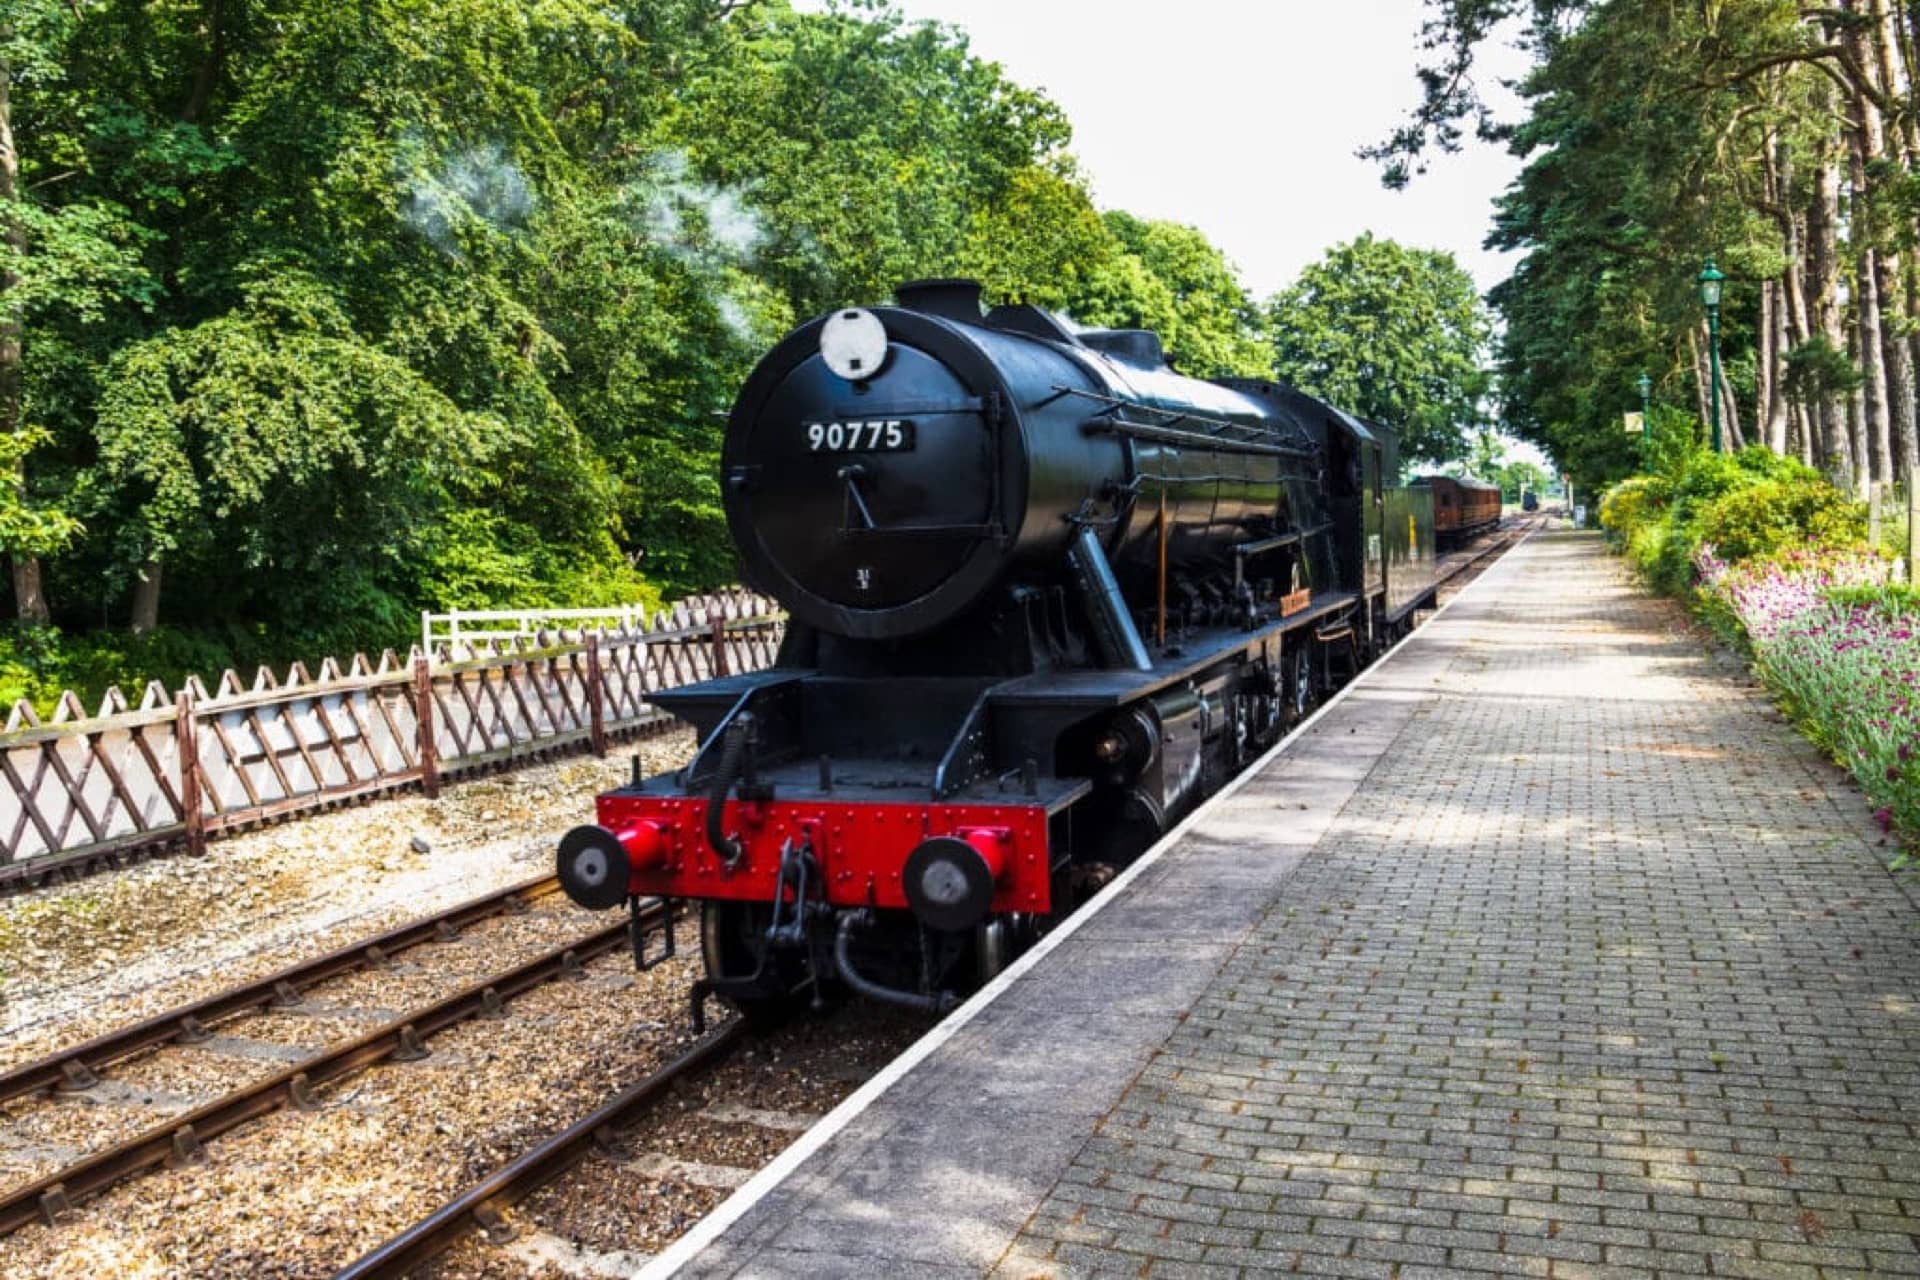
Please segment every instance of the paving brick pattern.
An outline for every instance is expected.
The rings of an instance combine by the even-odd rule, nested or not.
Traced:
[[[1743,682],[1679,631],[1671,609],[1636,592],[1588,536],[1533,538],[1498,590],[1473,593],[1437,622],[1411,716],[1185,1017],[1107,1112],[1000,1262],[1000,1274],[1220,1275],[1282,1273],[1399,1277],[1470,1274],[1785,1277],[1920,1273],[1920,911],[1892,875],[1858,796]]]

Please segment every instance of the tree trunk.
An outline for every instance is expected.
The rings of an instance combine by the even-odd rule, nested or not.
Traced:
[[[1774,374],[1774,366],[1779,357],[1777,326],[1777,281],[1768,280],[1761,283],[1759,302],[1759,319],[1756,331],[1757,353],[1756,363],[1755,430],[1758,441],[1777,454],[1785,454],[1785,414],[1777,414],[1777,384]]]
[[[180,121],[189,124],[197,123],[206,110],[219,77],[225,53],[224,26],[224,0],[206,0],[203,13],[203,22],[209,38],[208,53],[199,65],[189,96],[180,114]]]
[[[1880,352],[1886,373],[1889,414],[1888,471],[1885,479],[1894,479],[1906,466],[1906,456],[1912,447],[1916,430],[1915,373],[1908,344],[1902,334],[1906,317],[1898,284],[1903,273],[1897,254],[1881,253],[1876,264],[1876,286],[1881,305]]]
[[[1886,151],[1886,130],[1874,96],[1878,91],[1878,57],[1862,23],[1845,30],[1842,39],[1856,69],[1847,130],[1849,189],[1848,230],[1855,257],[1852,296],[1858,330],[1857,357],[1863,380],[1862,403],[1865,450],[1857,453],[1870,483],[1892,479],[1893,429],[1889,371],[1887,365],[1880,260],[1871,175],[1878,172]],[[1843,7],[1867,22],[1866,0],[1842,0]]]
[[[1811,320],[1805,294],[1804,272],[1805,268],[1804,241],[1798,217],[1790,214],[1786,220],[1788,227],[1787,259],[1788,267],[1783,283],[1783,322],[1787,337],[1782,353],[1783,369],[1785,356],[1808,341],[1811,335]],[[1823,449],[1825,441],[1817,408],[1809,398],[1801,397],[1792,401],[1793,416],[1799,430],[1801,459],[1809,465],[1824,465]]]
[[[1781,363],[1789,346],[1784,280],[1772,282],[1773,304],[1770,319],[1772,330],[1771,350],[1772,357],[1768,367],[1768,384],[1770,389],[1769,412],[1767,430],[1770,447],[1786,456],[1792,446],[1788,438],[1792,423],[1791,406],[1787,400],[1780,376]]]
[[[1877,255],[1869,249],[1860,254],[1855,287],[1856,324],[1858,332],[1857,357],[1862,372],[1863,458],[1872,480],[1879,481],[1892,479],[1892,424],[1889,400],[1890,384],[1885,358],[1882,318],[1879,304]]]
[[[1835,352],[1846,352],[1849,345],[1842,321],[1838,295],[1838,166],[1831,155],[1822,158],[1815,171],[1814,198],[1809,210],[1807,243],[1808,301],[1814,331],[1825,338]],[[1844,477],[1845,487],[1852,488],[1860,468],[1852,447],[1846,399],[1823,388],[1816,398],[1827,467]]]
[[[1887,372],[1892,436],[1891,449],[1894,474],[1911,476],[1920,460],[1920,379],[1920,349],[1906,331],[1919,312],[1912,292],[1916,263],[1903,261],[1901,255],[1884,243],[1880,244],[1877,282],[1883,322],[1882,343]],[[1911,50],[1887,0],[1866,0],[1874,74],[1888,102],[1899,105],[1903,83],[1910,97],[1920,89],[1912,82],[1909,58]],[[1920,153],[1920,121],[1910,109],[1881,115],[1884,150],[1899,172],[1909,172]]]
[[[1723,438],[1726,450],[1730,453],[1744,448],[1747,442],[1743,428],[1737,400],[1727,376],[1724,357],[1724,337],[1718,370],[1720,393],[1720,408],[1723,426]]]
[[[1713,438],[1713,431],[1706,351],[1707,343],[1704,319],[1688,329],[1689,352],[1694,372],[1693,382],[1696,398],[1696,408],[1698,420],[1703,426],[1705,442],[1710,446]]]
[[[1857,496],[1865,496],[1872,481],[1865,383],[1864,378],[1846,397],[1846,417],[1851,453],[1857,467],[1852,479],[1852,488]],[[1848,352],[1856,365],[1860,364],[1862,357],[1862,335],[1858,324],[1848,327]]]
[[[18,196],[18,156],[11,124],[10,90],[11,67],[0,60],[0,230],[17,254],[24,253],[24,231],[11,209]],[[14,434],[22,428],[22,380],[23,336],[18,320],[0,321],[0,432]],[[41,566],[37,555],[19,554],[12,557],[12,573],[17,615],[23,622],[43,624],[51,620],[42,585]],[[14,464],[13,474],[0,482],[10,483],[21,500],[26,496],[27,482],[24,458]],[[19,285],[19,278],[13,273],[0,271],[0,299]],[[0,29],[0,36],[10,35],[10,29]]]
[[[157,627],[163,568],[162,562],[156,558],[143,563],[134,586],[131,616],[131,630],[136,635],[148,633]]]

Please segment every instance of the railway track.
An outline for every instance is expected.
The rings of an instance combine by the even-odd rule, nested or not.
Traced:
[[[506,887],[200,1000],[180,1005],[149,1018],[0,1073],[0,1104],[52,1088],[81,1090],[92,1087],[106,1066],[166,1043],[193,1043],[207,1038],[209,1026],[223,1019],[269,1006],[287,1007],[299,1003],[307,989],[340,976],[376,967],[421,944],[454,940],[462,928],[499,915],[524,911],[535,902],[561,892],[558,877],[549,875]]]
[[[924,1019],[898,1011],[856,1003],[823,1018],[801,1018],[765,1036],[748,1035],[744,1022],[732,1021],[557,1132],[500,1164],[435,1209],[336,1272],[333,1280],[373,1280],[380,1277],[519,1277],[550,1266],[564,1274],[630,1274],[690,1228],[926,1029]]]
[[[581,1119],[481,1179],[426,1217],[337,1272],[334,1280],[383,1280],[400,1277],[453,1247],[477,1228],[499,1244],[518,1234],[507,1219],[507,1211],[608,1144],[613,1133],[631,1126],[674,1088],[722,1063],[747,1036],[746,1023],[734,1019],[688,1051],[623,1091]]]
[[[357,1036],[341,1040],[295,1062],[0,1195],[0,1236],[35,1221],[57,1222],[79,1202],[149,1169],[201,1159],[203,1144],[251,1120],[286,1107],[313,1109],[316,1089],[388,1059],[404,1061],[426,1056],[429,1037],[467,1019],[498,1014],[508,1000],[556,979],[581,973],[586,962],[627,942],[625,920],[580,935],[397,1016]],[[384,965],[396,955],[428,943],[457,941],[462,929],[493,917],[526,911],[532,903],[558,893],[557,878],[543,877],[483,896],[222,993],[174,1009],[14,1069],[0,1077],[0,1102],[48,1090],[80,1091],[98,1086],[100,1070],[142,1052],[172,1043],[195,1044],[208,1039],[212,1023],[269,1007],[296,1008],[309,990],[334,978]],[[657,923],[664,909],[656,905],[647,920]]]
[[[1500,526],[1489,535],[1484,535],[1480,545],[1469,546],[1444,558],[1437,575],[1440,591],[1456,592],[1487,566],[1488,562],[1508,550],[1522,538],[1544,525],[1547,518],[1539,515],[1521,515],[1503,520]]]

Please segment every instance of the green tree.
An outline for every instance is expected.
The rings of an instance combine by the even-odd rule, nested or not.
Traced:
[[[58,185],[74,177],[87,118],[64,83],[65,65],[79,32],[107,8],[99,3],[58,3],[54,0],[14,0],[0,17],[0,451],[8,492],[0,525],[0,550],[11,562],[14,606],[22,621],[45,624],[51,617],[42,571],[42,558],[67,547],[80,527],[64,509],[62,486],[29,473],[27,455],[53,438],[45,422],[57,419],[34,393],[44,380],[35,371],[69,372],[79,359],[63,340],[60,328],[100,323],[111,308],[138,309],[153,297],[153,283],[138,252],[149,235],[122,203],[97,193],[62,190]],[[32,137],[34,148],[22,148],[20,138]],[[94,128],[114,126],[105,117]]]
[[[1646,0],[1434,0],[1424,43],[1433,60],[1419,71],[1423,99],[1406,125],[1368,153],[1383,161],[1388,185],[1402,185],[1437,151],[1457,149],[1468,130],[1508,142],[1528,163],[1499,206],[1492,243],[1525,254],[1513,278],[1490,295],[1504,322],[1499,366],[1507,419],[1592,485],[1634,467],[1638,449],[1616,428],[1620,411],[1636,407],[1633,382],[1643,370],[1655,378],[1656,396],[1704,421],[1709,411],[1707,336],[1693,280],[1709,252],[1729,274],[1723,310],[1723,434],[1731,450],[1751,441],[1857,480],[1891,478],[1920,464],[1914,370],[1920,366],[1917,191],[1920,91],[1906,14],[1881,0],[1841,0],[1823,7],[1768,0],[1673,6]],[[1505,23],[1523,22],[1534,63],[1520,120],[1497,121],[1473,87],[1476,55]]]
[[[1517,504],[1526,492],[1541,493],[1549,479],[1547,472],[1532,462],[1525,460],[1516,460],[1501,466],[1497,479],[1502,491],[1503,501]]]
[[[1471,430],[1482,421],[1481,401],[1490,387],[1482,362],[1489,332],[1487,316],[1470,277],[1447,252],[1413,249],[1365,234],[1332,249],[1270,303],[1269,320],[1278,374],[1305,391],[1400,431],[1404,455],[1436,462],[1463,456]]]
[[[0,14],[0,553],[11,559],[14,612],[69,627],[111,618],[245,637],[324,635],[327,643],[395,643],[414,610],[452,605],[601,603],[718,586],[734,575],[716,475],[723,416],[757,355],[798,318],[851,301],[878,301],[912,277],[973,272],[997,299],[1024,298],[1101,324],[1154,326],[1191,373],[1260,372],[1268,362],[1261,317],[1225,258],[1194,229],[1098,212],[1072,159],[1060,109],[971,52],[961,33],[861,2],[800,14],[783,0],[289,0],[151,5],[128,0],[10,0]]]
[[[1103,215],[1118,249],[1095,270],[1071,308],[1078,319],[1097,325],[1153,329],[1159,333],[1171,360],[1184,371],[1195,376],[1268,376],[1272,366],[1260,311],[1242,285],[1233,264],[1197,228],[1113,211]]]
[[[1490,429],[1481,429],[1474,434],[1467,459],[1463,468],[1466,474],[1488,483],[1497,483],[1506,461],[1506,450],[1499,437]]]

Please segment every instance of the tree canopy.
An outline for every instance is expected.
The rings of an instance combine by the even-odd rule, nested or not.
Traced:
[[[1275,365],[1280,375],[1304,390],[1369,419],[1394,425],[1400,432],[1403,453],[1437,462],[1462,455],[1471,430],[1483,420],[1480,401],[1489,388],[1483,365],[1489,325],[1473,281],[1448,253],[1414,249],[1364,235],[1334,248],[1270,303],[1269,314]]]
[[[0,501],[0,551],[10,560],[12,613],[72,626],[244,626],[328,644],[392,642],[419,608],[624,602],[719,585],[734,573],[716,486],[721,419],[757,353],[799,318],[851,301],[877,301],[912,277],[975,274],[996,300],[1025,299],[1095,324],[1157,328],[1181,369],[1202,376],[1271,372],[1270,315],[1199,230],[1096,207],[1074,161],[1061,109],[973,53],[956,29],[908,22],[872,0],[802,14],[779,0],[317,0],[12,0],[0,18],[0,462],[14,478]],[[1431,352],[1413,361],[1422,385],[1326,379],[1316,388],[1390,421],[1409,413],[1428,448],[1449,448],[1444,414],[1471,404],[1433,381],[1450,375]],[[1416,254],[1404,286],[1446,279],[1433,258]],[[1317,325],[1338,328],[1340,299],[1325,299]]]
[[[1636,466],[1639,449],[1620,429],[1620,413],[1640,407],[1636,379],[1648,375],[1660,421],[1683,409],[1702,425],[1711,417],[1710,334],[1696,279],[1709,255],[1727,276],[1721,313],[1722,433],[1729,448],[1752,442],[1817,465],[1848,486],[1909,475],[1918,458],[1914,371],[1920,355],[1920,274],[1915,245],[1920,201],[1920,95],[1911,61],[1920,27],[1909,7],[1878,0],[1843,0],[1822,8],[1765,0],[1675,6],[1644,0],[1430,0],[1422,104],[1404,126],[1372,150],[1390,185],[1404,185],[1434,154],[1459,147],[1469,131],[1509,145],[1527,164],[1499,205],[1489,243],[1524,254],[1513,277],[1490,295],[1502,323],[1496,363],[1508,422],[1552,451],[1584,484],[1609,480]],[[1500,120],[1474,89],[1476,58],[1488,42],[1515,28],[1533,60],[1519,120]]]

